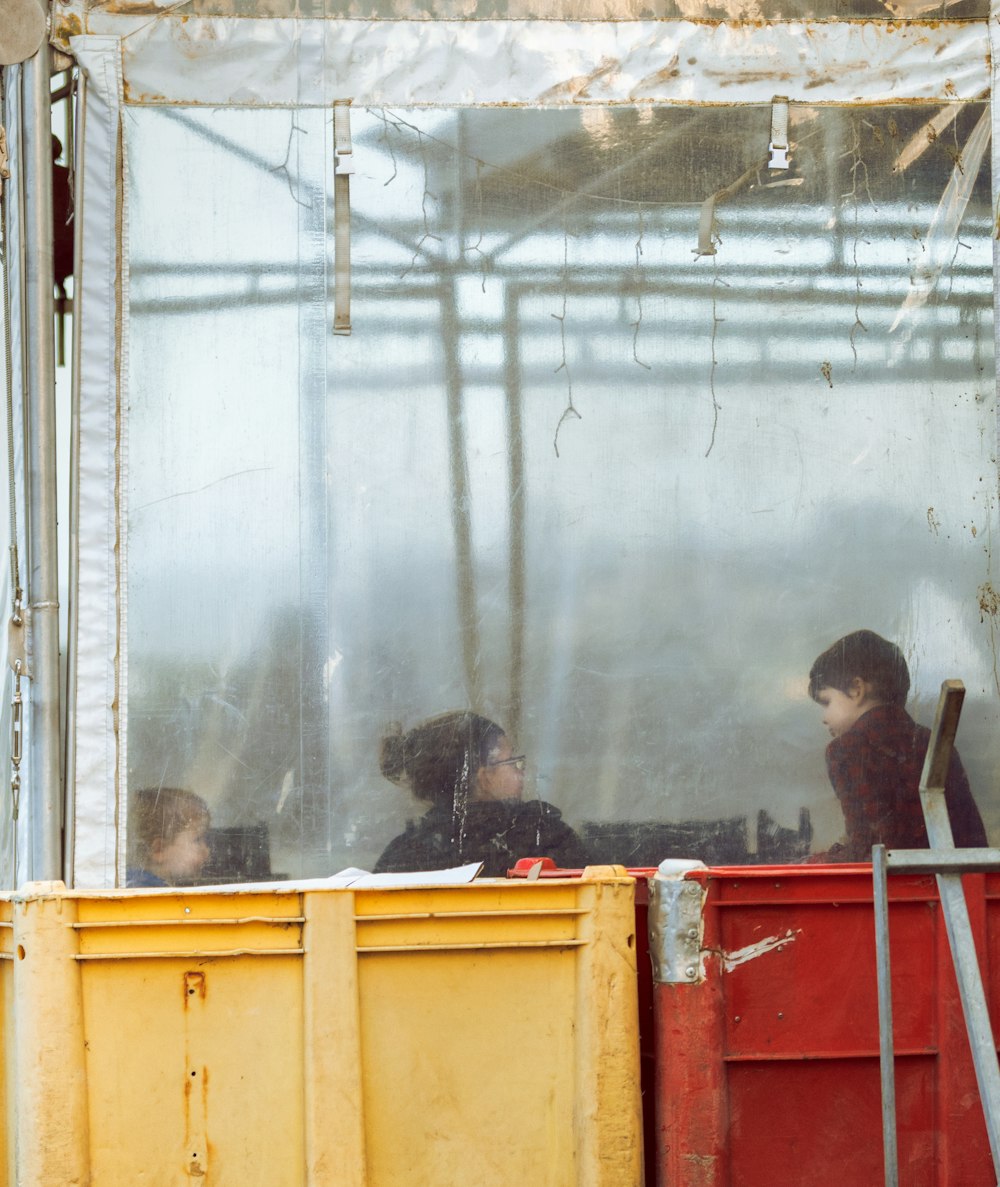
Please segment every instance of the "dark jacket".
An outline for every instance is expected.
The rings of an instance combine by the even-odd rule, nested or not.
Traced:
[[[918,792],[930,731],[915,722],[902,706],[882,705],[867,711],[850,729],[830,742],[825,753],[829,778],[843,810],[847,835],[846,844],[832,848],[826,858],[833,861],[870,861],[872,844],[880,843],[892,848],[927,848],[929,843]],[[956,847],[986,847],[986,833],[957,750],[952,757],[946,784],[946,801]]]
[[[588,852],[573,830],[563,821],[560,811],[548,803],[536,800],[504,800],[469,803],[463,813],[453,813],[449,805],[435,804],[419,821],[410,823],[405,832],[391,841],[376,863],[374,872],[398,872],[446,868],[476,861],[484,862],[483,875],[502,878],[520,857],[551,857],[562,868],[579,868],[588,864]]]

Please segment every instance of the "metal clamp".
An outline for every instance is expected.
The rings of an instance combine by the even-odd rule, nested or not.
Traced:
[[[653,980],[656,984],[695,984],[705,979],[701,956],[703,933],[703,908],[707,892],[698,881],[685,879],[684,875],[691,870],[704,869],[703,863],[695,861],[673,861],[662,863],[658,872],[649,883],[649,910],[648,915],[649,943]]]
[[[9,666],[22,677],[32,677],[32,659],[31,608],[22,607],[19,598],[15,603],[13,611],[8,623],[8,632],[7,649]]]

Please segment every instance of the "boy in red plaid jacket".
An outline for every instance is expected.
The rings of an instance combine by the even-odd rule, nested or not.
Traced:
[[[824,709],[822,721],[833,737],[826,750],[827,773],[844,813],[847,839],[808,861],[848,862],[871,861],[871,847],[878,842],[892,848],[925,848],[929,846],[919,795],[919,786],[930,730],[914,721],[904,709],[911,682],[905,659],[897,645],[866,629],[845,636],[821,654],[811,667],[809,694]],[[946,784],[946,800],[956,847],[986,847],[986,833],[957,750],[952,757]]]

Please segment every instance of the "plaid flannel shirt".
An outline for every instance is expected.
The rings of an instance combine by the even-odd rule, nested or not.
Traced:
[[[926,848],[929,844],[919,796],[919,784],[930,733],[926,727],[916,724],[902,706],[882,705],[867,711],[850,729],[827,745],[826,759],[829,778],[843,810],[847,835],[846,844],[830,850],[829,859],[843,861],[870,861],[872,844],[881,843],[893,848]],[[987,845],[986,833],[957,750],[952,756],[946,787],[946,800],[956,847],[978,847]]]

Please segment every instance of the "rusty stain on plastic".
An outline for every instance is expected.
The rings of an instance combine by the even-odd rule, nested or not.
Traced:
[[[185,1099],[185,1145],[188,1150],[192,1146],[191,1103],[194,1085],[200,1077],[201,1084],[200,1090],[202,1117],[208,1118],[208,1087],[209,1075],[207,1066],[202,1066],[200,1076],[196,1069],[192,1069],[185,1079],[184,1093]],[[185,1173],[194,1178],[207,1177],[207,1160],[206,1153],[196,1150],[190,1154]],[[204,1144],[207,1151],[208,1145],[206,1138]],[[203,1124],[200,1129],[205,1129]]]
[[[981,622],[985,621],[987,617],[995,618],[1000,611],[1000,595],[993,586],[991,582],[987,581],[980,586],[977,592],[978,600],[981,616]]]
[[[187,1010],[191,998],[197,995],[200,1000],[205,1001],[207,990],[206,976],[203,972],[189,971],[184,974],[184,1005]]]

